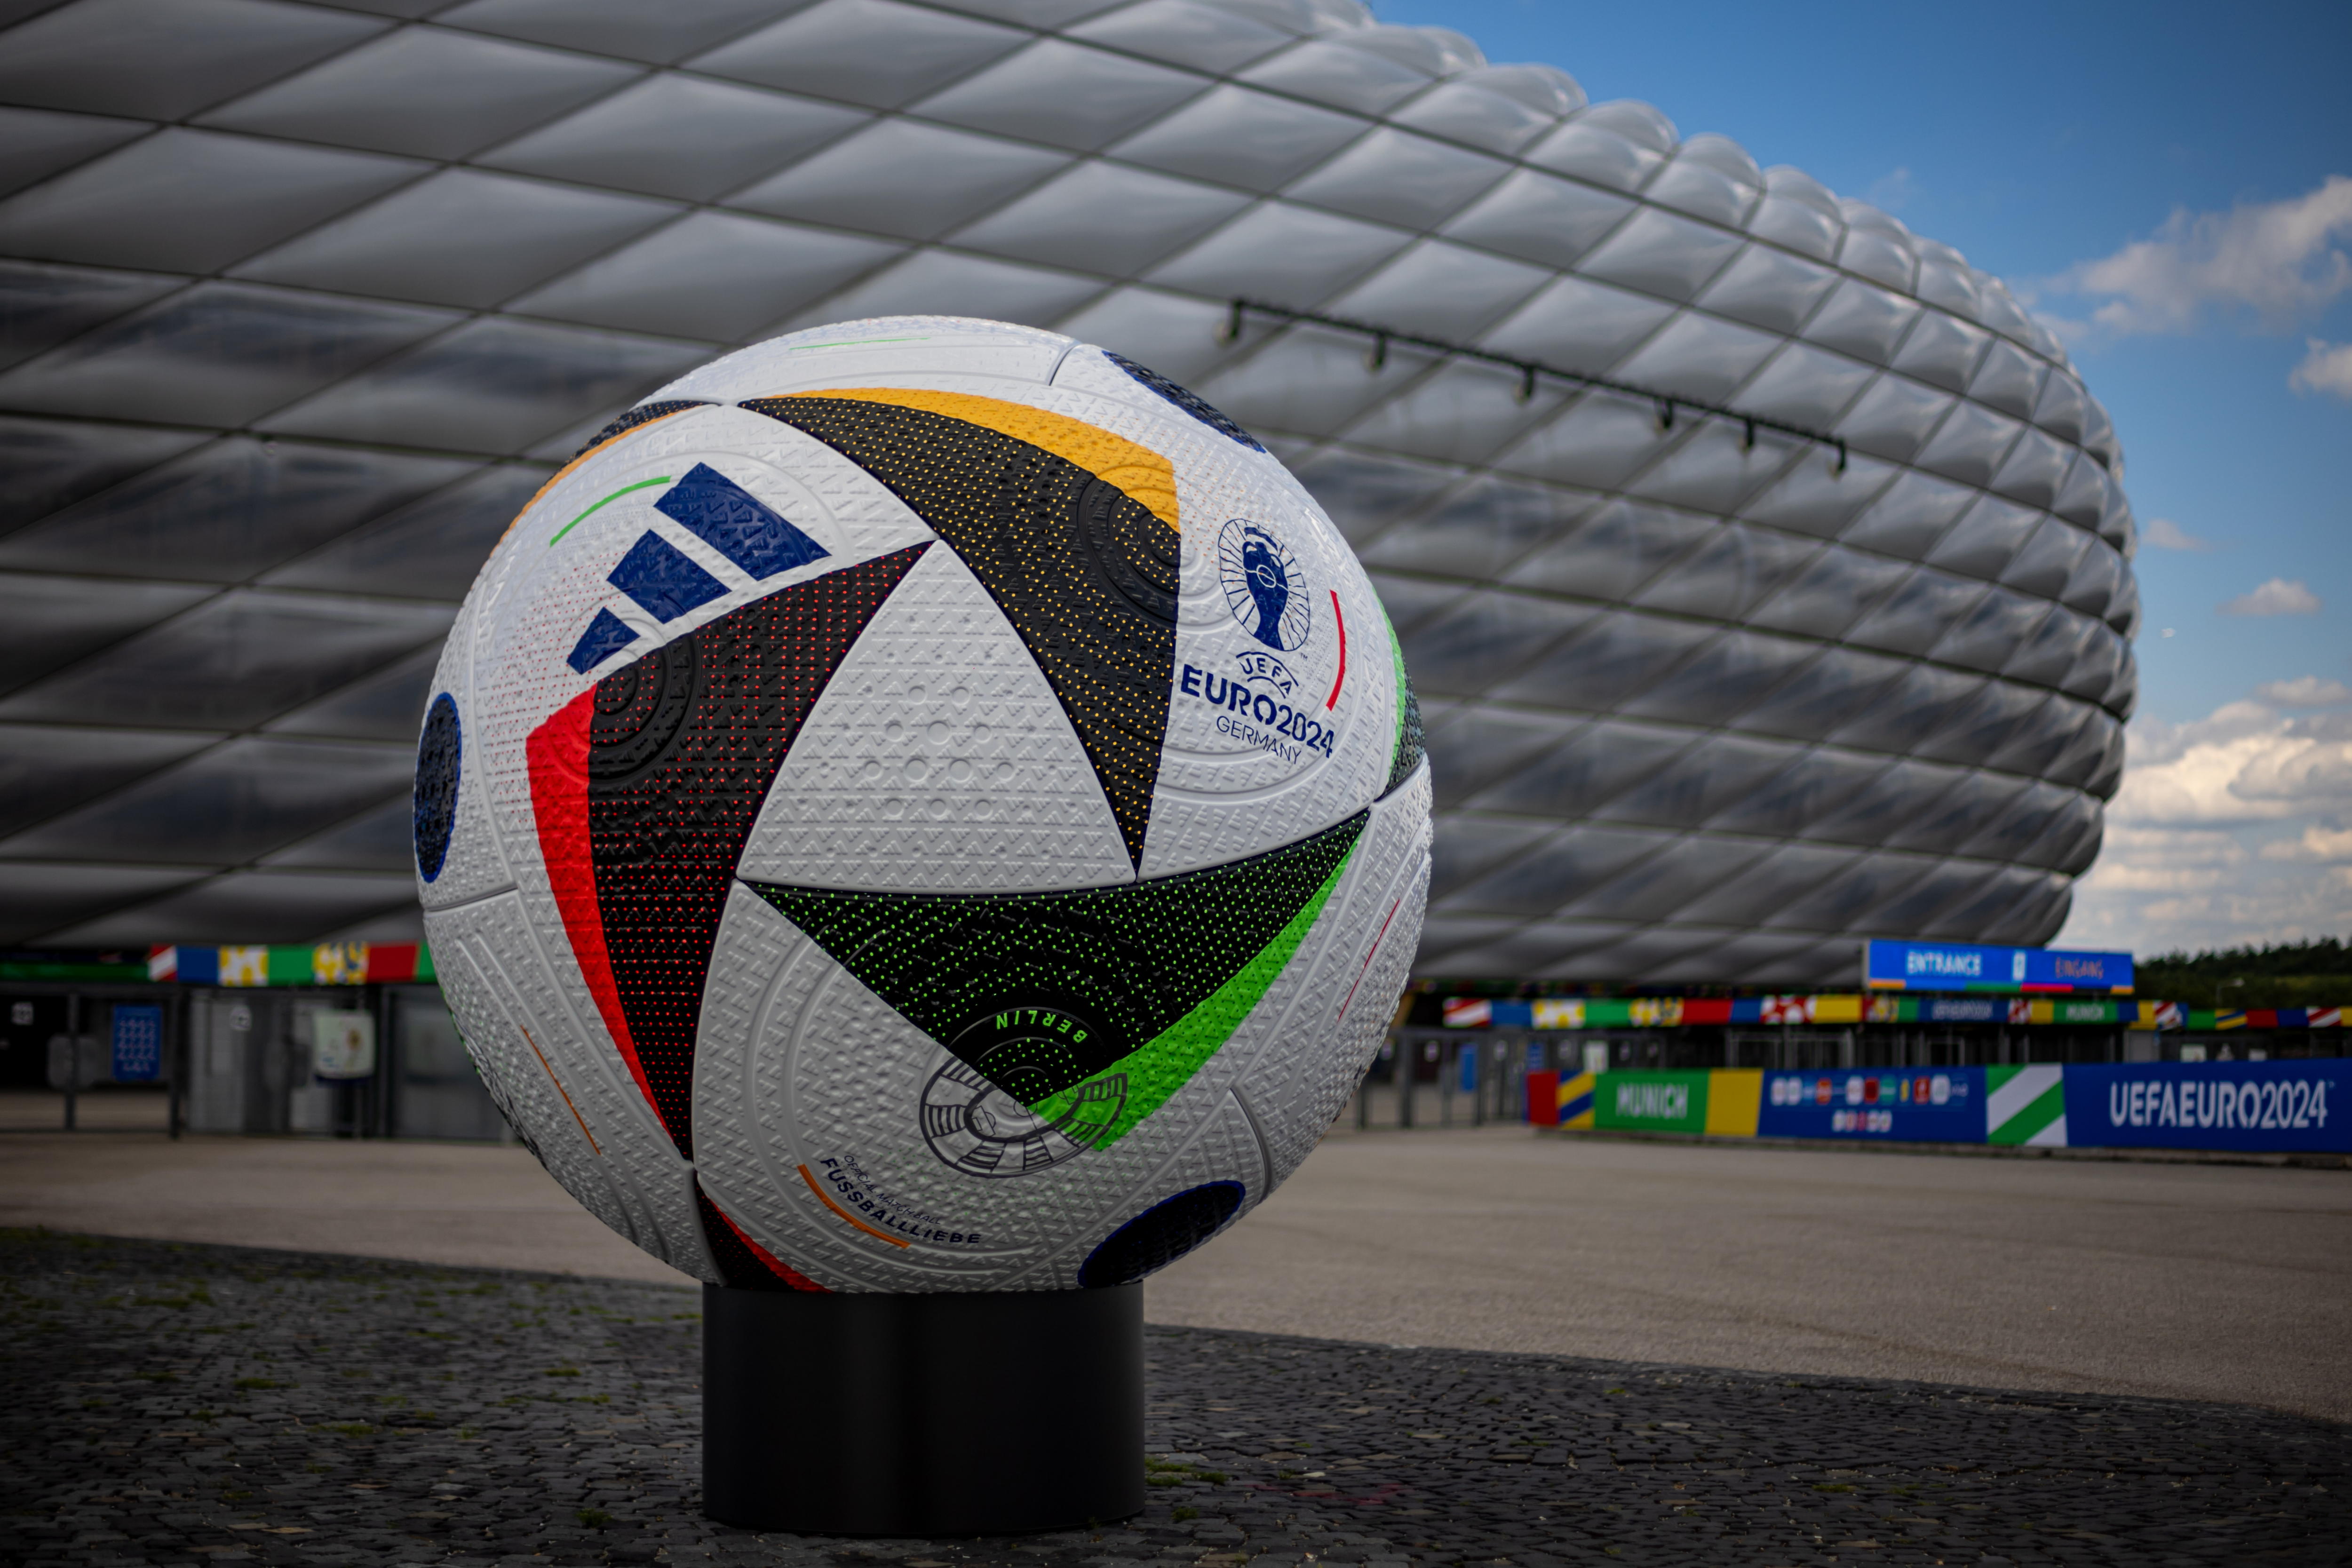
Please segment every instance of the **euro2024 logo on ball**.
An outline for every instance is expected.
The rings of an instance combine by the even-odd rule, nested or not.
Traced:
[[[1296,559],[1276,536],[1257,523],[1237,517],[1225,522],[1218,544],[1221,579],[1233,616],[1253,637],[1276,652],[1292,652],[1303,647],[1312,631],[1313,601]]]

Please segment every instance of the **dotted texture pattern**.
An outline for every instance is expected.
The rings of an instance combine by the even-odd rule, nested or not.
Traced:
[[[1174,605],[1181,543],[1175,530],[1117,486],[1043,448],[972,424],[926,411],[856,400],[806,395],[746,402],[743,406],[793,426],[834,447],[887,485],[971,565],[1044,669],[1095,766],[1134,862],[1142,858],[1174,667]]]
[[[782,590],[663,647],[598,682],[589,733],[587,806],[600,918],[615,987],[650,1094],[683,1153],[691,1152],[690,1080],[697,1009],[721,904],[756,812],[794,734],[859,630],[926,547],[917,546]]]
[[[950,1051],[989,1016],[1012,1009],[1059,1008],[1087,1021],[1087,1035],[1049,1068],[1047,1087],[1022,1098],[1034,1108],[1150,1044],[1163,1041],[1265,958],[1278,971],[1299,938],[1289,928],[1312,915],[1364,826],[1360,816],[1299,844],[1233,866],[1129,886],[1042,896],[900,896],[763,886],[756,889],[874,992]],[[1099,1141],[1107,1144],[1170,1097],[1231,1031],[1272,980],[1267,973],[1238,1008],[1216,1007],[1206,1050],[1181,1050],[1161,1081],[1137,1082],[1118,1121]],[[1131,1079],[1158,1063],[1130,1064]],[[968,1065],[987,1071],[985,1058],[972,1054]],[[1288,932],[1288,946],[1270,954]]]

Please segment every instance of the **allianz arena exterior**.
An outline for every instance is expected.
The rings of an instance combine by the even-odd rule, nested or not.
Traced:
[[[1362,552],[1403,638],[1438,772],[1437,873],[1420,967],[1424,975],[1802,984],[1849,977],[1861,933],[2035,942],[2053,934],[2097,846],[2135,694],[2133,534],[2112,427],[2050,336],[1991,279],[1883,214],[1631,101],[1596,105],[1550,67],[1490,66],[1456,34],[1374,26],[1350,0],[720,0],[690,7],[602,1],[71,0],[0,30],[0,433],[10,477],[0,509],[0,942],[50,946],[413,936],[408,783],[429,669],[459,596],[518,505],[614,411],[721,349],[830,319],[945,311],[1053,326],[1192,384],[1293,464]],[[1662,421],[1650,403],[1412,347],[1258,316],[1222,331],[1240,295],[1605,376],[1836,437],[1846,453],[1721,418]]]

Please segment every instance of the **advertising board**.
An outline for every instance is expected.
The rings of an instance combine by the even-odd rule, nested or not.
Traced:
[[[1593,1125],[1596,1129],[1701,1133],[1707,1131],[1709,1073],[1706,1071],[1613,1071],[1601,1076],[1593,1104]]]
[[[2352,1059],[2337,1058],[2290,1061],[2246,1062],[2066,1064],[2063,1070],[2065,1142],[2075,1146],[2219,1149],[2278,1152],[2352,1151],[2352,1116],[2346,1113],[2347,1089],[2352,1089]]]
[[[1864,985],[1875,989],[1913,989],[1935,991],[2063,992],[2128,993],[2135,983],[2131,954],[1872,939],[1864,944]]]
[[[1983,1074],[1981,1068],[1945,1068],[1767,1072],[1757,1132],[1766,1137],[1887,1139],[1906,1142],[1982,1142],[1985,1136]]]
[[[163,1049],[163,1012],[159,1005],[118,1004],[112,1008],[110,1037],[110,1077],[118,1083],[154,1082],[161,1075]]]

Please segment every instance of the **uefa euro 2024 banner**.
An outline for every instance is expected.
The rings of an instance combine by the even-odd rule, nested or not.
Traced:
[[[1753,1069],[1607,1071],[1566,1080],[1549,1073],[1530,1075],[1530,1116],[1547,1125],[1722,1136],[2052,1146],[2199,1149],[2278,1152],[2352,1152],[2352,1117],[2343,1114],[2352,1058],[2318,1058],[2304,1061],[2088,1064],[1771,1071]],[[1546,1089],[1540,1111],[1534,1088],[1540,1081]]]
[[[2345,1116],[2345,1081],[2352,1058],[2268,1062],[2071,1064],[2063,1068],[2066,1142],[2075,1146],[2217,1149],[2277,1152],[2352,1151],[2352,1117]]]

